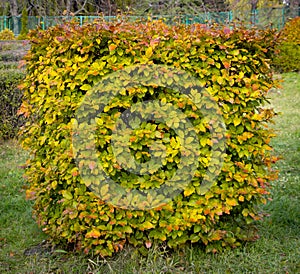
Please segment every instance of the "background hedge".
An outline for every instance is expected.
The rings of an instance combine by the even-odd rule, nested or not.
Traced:
[[[20,118],[17,113],[22,101],[22,92],[18,89],[18,85],[25,76],[24,69],[18,67],[21,59],[25,54],[28,49],[28,46],[25,46],[22,42],[8,41],[1,41],[0,44],[0,117],[1,121],[0,128],[0,139],[7,139],[16,137],[21,125],[23,120],[21,116]]]
[[[1,31],[0,34],[0,40],[15,40],[15,36],[13,32],[14,31],[12,31],[8,29],[5,29]]]
[[[162,21],[132,23],[120,21],[115,23],[96,22],[81,27],[75,22],[53,27],[46,31],[37,30],[31,33],[31,49],[26,58],[27,75],[22,87],[24,98],[21,111],[28,119],[21,133],[23,146],[30,151],[31,155],[27,162],[26,177],[29,184],[26,198],[35,200],[34,215],[38,223],[55,243],[66,244],[77,249],[106,256],[122,249],[126,243],[138,246],[143,250],[154,242],[166,242],[168,246],[175,247],[187,242],[200,243],[210,252],[238,246],[244,241],[257,239],[256,229],[250,224],[263,216],[257,210],[257,205],[266,202],[270,180],[277,177],[272,165],[277,159],[272,153],[270,141],[274,134],[268,125],[274,115],[273,109],[266,106],[268,92],[275,84],[269,67],[276,44],[276,35],[273,31],[241,28],[204,27],[200,25],[184,26],[167,26]],[[212,140],[209,125],[191,99],[172,89],[147,83],[143,86],[127,87],[106,105],[104,112],[87,122],[96,122],[96,135],[91,137],[91,145],[98,148],[100,161],[107,175],[128,190],[137,188],[146,193],[148,188],[160,189],[179,167],[181,157],[176,122],[170,124],[147,121],[132,133],[128,145],[138,162],[148,162],[149,145],[153,140],[165,142],[167,157],[158,172],[138,176],[122,168],[111,150],[111,134],[117,119],[127,109],[135,103],[151,100],[158,100],[163,104],[176,106],[192,123],[198,136],[200,153],[197,170],[189,185],[167,204],[148,210],[132,210],[115,206],[108,202],[110,185],[100,182],[98,190],[93,177],[100,170],[83,148],[73,152],[72,137],[82,124],[76,112],[80,107],[84,97],[100,81],[106,81],[113,89],[114,83],[106,78],[113,72],[135,65],[150,65],[155,64],[183,70],[197,78],[220,108],[226,127],[226,155],[219,175],[210,189],[202,193],[201,183],[207,171],[214,168],[214,163],[210,163],[213,142],[218,142],[218,138]],[[87,183],[82,178],[74,157],[86,167],[91,184],[96,185],[96,194],[89,189]],[[171,75],[164,80],[175,84],[181,82],[178,77]],[[192,89],[195,97],[201,100],[203,93]],[[94,106],[86,102],[87,112]],[[144,73],[146,82],[150,75]],[[120,77],[119,81],[126,83],[125,79]],[[133,81],[134,75],[127,81]]]
[[[280,72],[300,71],[300,17],[297,17],[287,22],[284,28],[280,34],[281,38],[281,42],[277,48],[277,53],[274,59],[274,64],[276,69]]]

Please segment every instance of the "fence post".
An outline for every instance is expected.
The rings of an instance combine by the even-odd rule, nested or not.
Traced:
[[[258,10],[256,9],[252,9],[251,12],[251,23],[252,25],[256,25],[257,24],[257,20]]]
[[[282,23],[280,29],[284,27],[285,23],[285,5],[282,9]]]
[[[7,27],[7,16],[4,16],[4,29],[8,28]]]
[[[228,17],[229,23],[231,23],[233,19],[233,11],[230,10],[228,13]]]

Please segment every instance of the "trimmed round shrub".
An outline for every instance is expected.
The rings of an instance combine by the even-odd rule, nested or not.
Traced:
[[[12,31],[8,29],[5,29],[1,31],[0,34],[0,40],[15,40],[15,37],[13,31]]]
[[[281,42],[277,48],[278,53],[274,59],[274,65],[276,69],[280,72],[300,71],[300,17],[297,17],[287,22],[284,28],[280,34],[281,38]]]
[[[53,27],[45,31],[36,30],[30,34],[31,48],[26,58],[27,75],[22,85],[25,96],[20,111],[28,119],[21,132],[22,145],[31,152],[25,175],[28,182],[27,198],[34,200],[34,215],[38,223],[55,243],[66,244],[78,250],[108,256],[122,249],[126,243],[145,249],[155,242],[166,242],[168,246],[174,248],[187,242],[201,243],[208,253],[239,246],[242,242],[256,239],[257,235],[252,223],[261,218],[256,206],[267,201],[269,181],[277,177],[270,165],[278,159],[271,155],[270,139],[275,135],[267,126],[274,115],[272,108],[262,107],[267,100],[268,90],[277,84],[273,82],[268,62],[274,54],[274,33],[270,30],[224,29],[218,26],[207,28],[198,25],[186,26],[182,25],[168,26],[161,21],[132,23],[120,21],[115,23],[95,22],[81,27],[75,22]],[[203,184],[208,174],[216,175],[210,185]],[[195,164],[195,169],[186,173],[184,167]],[[222,141],[226,149],[214,150],[215,146],[222,148]],[[175,180],[178,169],[181,175]]]

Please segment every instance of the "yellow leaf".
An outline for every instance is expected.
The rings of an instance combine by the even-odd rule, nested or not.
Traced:
[[[147,221],[143,223],[140,228],[143,229],[150,229],[154,227],[154,225],[148,221]]]
[[[223,83],[223,77],[219,76],[218,78],[217,76],[217,81],[221,86]]]
[[[241,202],[245,201],[244,200],[244,196],[239,196],[238,200]]]
[[[245,218],[246,217],[249,215],[249,210],[245,208],[244,210],[243,208],[242,214]]]
[[[52,188],[55,189],[56,189],[57,183],[57,181],[53,181],[51,184]]]
[[[86,238],[99,238],[101,234],[100,233],[98,230],[94,229],[93,230],[89,232],[86,234]]]
[[[204,146],[202,147],[206,146],[207,142],[207,138],[201,138],[200,141],[201,146]]]
[[[92,88],[91,87],[89,84],[85,84],[81,86],[80,89],[86,91]]]
[[[236,206],[238,204],[236,200],[237,199],[231,198],[227,198],[226,201],[227,204],[231,206]]]
[[[145,55],[148,59],[149,58],[152,56],[153,52],[152,47],[151,47],[147,48],[147,49],[145,53]]]
[[[184,191],[184,195],[185,197],[189,196],[195,192],[195,188],[192,186],[187,187]]]
[[[236,116],[236,118],[235,116],[233,120],[234,126],[235,126],[239,125],[241,122],[242,121],[241,118]]]

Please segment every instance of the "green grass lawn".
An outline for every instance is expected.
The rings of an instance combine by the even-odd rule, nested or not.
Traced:
[[[272,200],[261,208],[270,215],[257,224],[260,236],[256,242],[247,243],[241,248],[215,255],[202,253],[201,248],[195,245],[171,252],[163,247],[152,247],[147,256],[142,257],[131,247],[126,248],[113,258],[90,257],[68,253],[62,250],[50,250],[45,241],[46,237],[40,230],[31,216],[31,202],[25,200],[24,183],[20,166],[24,163],[26,155],[15,142],[7,142],[0,144],[0,273],[127,273],[300,273],[300,112],[300,74],[293,73],[283,75],[285,81],[281,90],[271,92],[271,103],[277,111],[283,113],[276,118],[276,125],[274,125],[278,135],[272,142],[276,153],[284,157],[276,166],[280,171],[278,181],[273,183]]]

